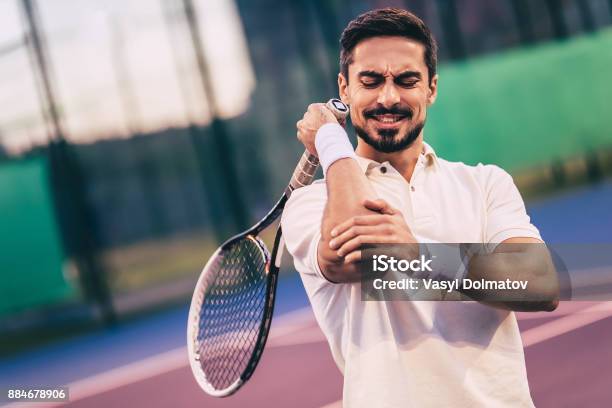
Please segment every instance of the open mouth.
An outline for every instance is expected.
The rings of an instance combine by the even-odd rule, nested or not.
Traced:
[[[371,118],[383,124],[392,124],[397,123],[401,121],[406,118],[407,118],[407,115],[399,114],[383,114],[381,115],[372,115]]]
[[[371,115],[370,118],[376,123],[376,127],[385,129],[388,128],[395,128],[401,125],[404,119],[408,119],[408,115],[395,113],[386,113],[381,115]]]

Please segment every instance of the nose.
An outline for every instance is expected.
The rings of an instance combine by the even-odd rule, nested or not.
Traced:
[[[381,105],[388,109],[389,109],[395,105],[399,104],[400,100],[399,94],[393,81],[386,81],[384,85],[381,89],[378,98],[377,102]]]

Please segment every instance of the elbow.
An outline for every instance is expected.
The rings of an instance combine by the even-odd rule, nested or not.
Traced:
[[[356,268],[352,265],[340,264],[336,264],[330,263],[321,267],[322,274],[327,281],[333,284],[353,283],[360,280],[360,276]]]
[[[533,287],[528,291],[521,294],[517,304],[518,308],[517,311],[532,312],[551,312],[557,309],[560,299],[560,293],[558,285],[554,284],[550,284],[546,285],[538,285],[537,287]]]
[[[547,282],[546,288],[543,292],[544,305],[543,311],[551,312],[557,309],[560,299],[560,285],[555,272]]]
[[[329,249],[328,241],[322,238],[317,247],[317,259],[318,267],[322,275],[328,282],[333,284],[342,283],[341,262],[340,264],[341,259],[334,252]]]
[[[545,304],[544,311],[549,312],[556,310],[559,304],[559,300],[560,299],[556,298],[550,301]]]
[[[333,284],[338,284],[359,282],[361,279],[360,269],[356,263],[345,263],[343,258],[333,258],[331,259],[319,256],[319,268],[324,278],[329,282]]]
[[[344,258],[338,257],[335,251],[334,251],[329,248],[328,241],[322,238],[317,249],[317,259],[320,272],[327,281],[333,284],[352,283],[360,280],[359,268],[353,263],[345,263]]]
[[[553,300],[545,301],[534,302],[533,307],[527,309],[526,311],[541,312],[552,312],[557,309],[559,302],[558,298]]]
[[[560,293],[558,285],[557,285],[555,289],[550,291],[547,295],[549,295],[545,298],[548,299],[544,303],[544,307],[543,311],[551,312],[557,309],[560,299]]]
[[[538,311],[542,311],[551,312],[557,309],[560,299],[560,286],[557,274],[554,268],[549,268],[546,274],[539,279],[535,290],[534,296],[538,301],[539,306]]]
[[[335,268],[331,266],[327,266],[327,267],[320,268],[323,276],[329,283],[336,284],[345,283],[343,282],[342,281],[342,274],[338,272],[337,268]]]
[[[558,299],[554,299],[550,300],[533,300],[529,301],[513,302],[505,303],[506,307],[507,307],[511,310],[523,312],[550,312],[554,311],[558,307],[559,301]]]
[[[531,311],[538,311],[551,312],[557,309],[559,304],[559,300],[560,296],[558,291],[547,291],[546,293],[542,293],[537,296],[538,300],[531,302],[532,306]]]

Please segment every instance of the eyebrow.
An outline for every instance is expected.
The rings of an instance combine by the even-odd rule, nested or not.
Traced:
[[[418,71],[406,70],[394,77],[394,80],[401,80],[409,78],[414,78],[421,79],[422,77],[421,73]],[[375,71],[369,70],[365,70],[358,73],[358,78],[368,77],[378,79],[385,77],[380,73]]]
[[[421,73],[417,71],[412,71],[408,70],[401,73],[395,77],[395,80],[401,80],[409,78],[412,78],[421,79],[422,77]]]
[[[365,70],[358,73],[358,76],[359,78],[368,77],[379,79],[383,78],[383,76],[381,73],[374,71],[369,70]]]

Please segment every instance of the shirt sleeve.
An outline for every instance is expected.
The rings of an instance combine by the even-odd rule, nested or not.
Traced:
[[[298,272],[302,274],[324,277],[318,265],[317,256],[318,244],[321,237],[321,224],[326,201],[325,183],[317,183],[310,186],[304,187],[294,191],[286,205],[281,218],[281,225],[286,248],[293,257],[295,266]]]
[[[485,180],[484,191],[486,203],[486,218],[485,241],[490,250],[498,244],[509,238],[518,237],[529,237],[542,240],[540,234],[537,228],[532,224],[528,215],[522,198],[511,176],[506,171],[496,166],[488,165],[483,167],[486,176]]]

